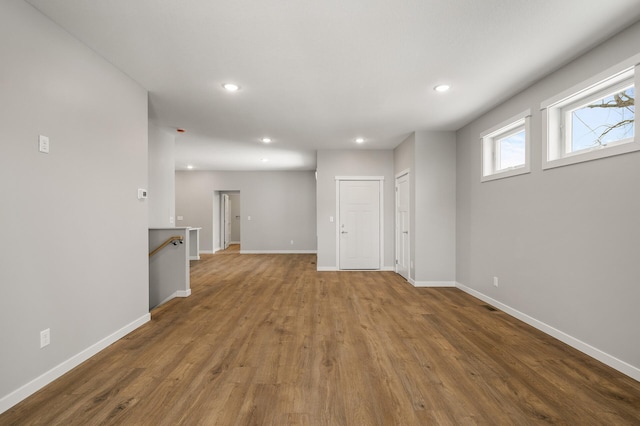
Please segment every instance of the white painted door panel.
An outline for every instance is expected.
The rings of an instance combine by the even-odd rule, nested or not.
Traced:
[[[409,175],[406,174],[397,178],[396,183],[396,272],[408,280],[409,278],[409,243],[410,239],[409,230],[409,206],[410,202],[409,181]]]
[[[339,210],[340,214],[339,233],[340,269],[380,269],[380,181],[339,181]]]

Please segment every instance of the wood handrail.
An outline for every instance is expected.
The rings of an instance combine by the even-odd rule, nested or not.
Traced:
[[[181,236],[173,236],[169,238],[163,243],[158,247],[151,252],[149,253],[149,257],[151,257],[168,245],[172,243],[176,246],[175,242],[178,241],[182,244],[185,237]]]

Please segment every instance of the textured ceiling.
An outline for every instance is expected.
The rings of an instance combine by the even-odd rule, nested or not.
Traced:
[[[173,133],[179,126],[188,132],[176,135],[176,169],[184,169],[190,163],[197,169],[226,170],[314,170],[317,149],[388,149],[396,147],[412,130],[455,130],[502,101],[640,18],[639,0],[394,0],[250,0],[27,0],[31,4],[149,90],[151,121]],[[447,94],[436,93],[432,87],[445,81],[453,87]],[[237,93],[226,93],[221,85],[233,81],[242,87]],[[274,139],[268,146],[258,140],[265,135]],[[353,140],[361,135],[366,142],[358,146]]]

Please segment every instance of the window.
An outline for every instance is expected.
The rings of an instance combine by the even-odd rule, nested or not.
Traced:
[[[543,138],[543,168],[546,169],[640,150],[640,144],[636,136],[635,121],[635,62],[640,60],[640,54],[608,71],[545,102],[541,106],[544,112],[543,119],[546,123],[546,131]]]
[[[530,172],[529,159],[529,119],[531,114],[529,110],[488,130],[481,135],[482,145],[482,181],[494,180]]]

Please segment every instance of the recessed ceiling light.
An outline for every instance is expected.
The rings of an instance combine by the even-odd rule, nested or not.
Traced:
[[[362,143],[364,142],[364,138],[358,138],[354,141],[357,143]]]
[[[230,92],[234,92],[239,90],[240,88],[237,84],[231,83],[227,83],[223,84],[223,86],[224,89]]]
[[[261,161],[266,163],[266,162],[270,161],[266,158],[263,158]]]
[[[195,167],[192,165],[187,165],[187,169],[192,169]]]
[[[272,142],[272,139],[268,137],[264,137],[260,140],[264,143],[268,143]]]
[[[441,84],[434,87],[434,90],[438,92],[447,92],[450,88],[450,86],[446,84]]]

